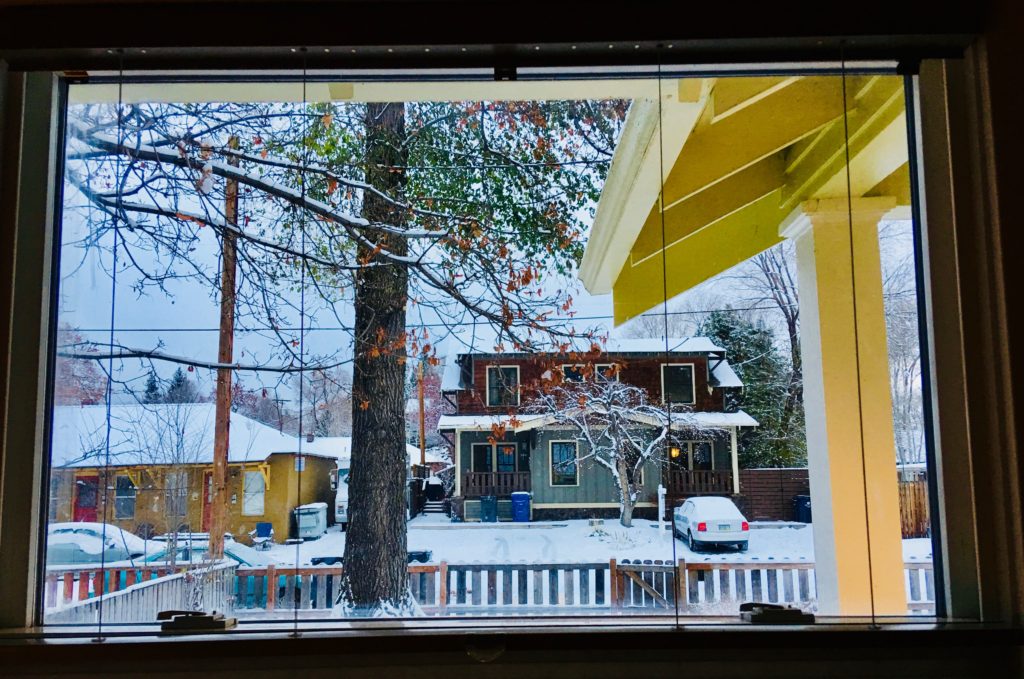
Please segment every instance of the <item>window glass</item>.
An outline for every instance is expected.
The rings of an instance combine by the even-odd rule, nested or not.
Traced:
[[[248,622],[286,618],[298,629],[308,621],[375,616],[431,622],[477,616],[648,616],[652,621],[735,614],[744,600],[786,603],[827,615],[927,612],[936,600],[926,489],[927,463],[902,79],[888,75],[781,74],[708,77],[651,70],[631,78],[452,83],[285,81],[110,86],[99,82],[71,87],[63,190],[50,521],[99,524],[136,536],[147,555],[166,533],[189,533],[189,553],[214,555],[221,532],[260,560],[205,592],[233,591],[235,614]],[[673,518],[684,501],[692,514],[728,512],[704,522],[724,534],[676,525]],[[80,598],[49,595],[47,610],[59,617]],[[871,402],[859,400],[857,373],[873,372]],[[868,525],[889,525],[889,540],[868,545]],[[49,582],[64,582],[67,564],[49,562]],[[99,572],[124,559],[99,553]],[[112,612],[107,599],[79,605]],[[843,122],[861,131],[847,141]]]
[[[578,485],[579,480],[578,467],[577,446],[576,442],[551,442],[551,486],[571,486]]]
[[[244,476],[243,505],[242,510],[242,514],[253,516],[260,516],[264,514],[264,502],[266,489],[264,475],[259,471],[245,471]]]
[[[129,519],[134,518],[135,514],[136,496],[136,488],[129,476],[117,476],[115,486],[115,517],[119,519]]]
[[[488,406],[502,406],[519,405],[519,369],[515,367],[503,367],[488,367],[487,371],[488,379]]]
[[[662,370],[664,385],[664,398],[666,402],[676,404],[692,404],[694,400],[694,373],[692,365],[663,365]]]

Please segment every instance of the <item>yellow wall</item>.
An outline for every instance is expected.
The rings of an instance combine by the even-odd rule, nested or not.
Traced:
[[[328,505],[328,520],[332,520],[334,493],[330,490],[329,471],[337,466],[334,459],[305,456],[305,471],[300,474],[295,469],[295,454],[273,454],[264,462],[269,482],[264,499],[264,513],[258,517],[242,515],[244,471],[258,471],[262,463],[229,464],[227,486],[229,500],[226,529],[239,541],[249,542],[248,534],[259,521],[270,521],[274,527],[276,541],[283,542],[290,534],[290,512],[297,505],[325,501]],[[111,467],[109,487],[113,488],[116,476],[129,475],[137,487],[134,517],[122,519],[115,518],[114,491],[108,490],[106,513],[101,503],[97,510],[97,520],[106,522],[134,533],[140,533],[143,524],[149,524],[157,534],[173,531],[183,523],[196,533],[203,530],[202,484],[205,472],[212,471],[212,466],[191,465],[183,466]],[[53,469],[51,476],[50,521],[72,522],[75,481],[76,476],[102,475],[103,468]],[[168,516],[165,495],[165,476],[171,469],[185,471],[189,477],[185,515],[181,517]]]

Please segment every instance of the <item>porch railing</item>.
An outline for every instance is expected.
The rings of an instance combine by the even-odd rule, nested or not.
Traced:
[[[158,612],[169,609],[214,611],[232,614],[238,563],[228,560],[183,571],[159,575],[152,579],[133,580],[132,584],[114,591],[80,589],[86,596],[73,600],[58,600],[58,605],[46,610],[45,620],[46,624],[94,624],[102,617],[103,623],[154,623]],[[80,581],[85,585],[86,581],[84,577]]]
[[[733,476],[731,471],[707,470],[692,471],[671,469],[668,473],[668,494],[675,496],[721,495],[731,495],[733,491]]]
[[[490,495],[499,496],[507,496],[514,492],[525,491],[530,491],[531,487],[530,478],[530,472],[467,472],[463,478],[462,493],[464,497],[472,498]]]

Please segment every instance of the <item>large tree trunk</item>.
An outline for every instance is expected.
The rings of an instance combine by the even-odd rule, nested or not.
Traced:
[[[406,612],[408,605],[405,487],[406,479],[406,443],[404,410],[406,306],[408,273],[403,266],[377,266],[364,268],[357,276],[355,287],[355,330],[351,470],[349,480],[349,521],[343,564],[342,600],[354,614],[370,615]],[[400,201],[404,174],[392,168],[406,165],[404,104],[400,103],[370,104],[366,107],[366,180],[381,191]],[[406,215],[386,201],[366,191],[363,204],[363,216],[372,222],[403,223]],[[397,255],[407,253],[405,237],[378,235],[380,245]],[[372,258],[373,254],[362,247],[359,256]]]

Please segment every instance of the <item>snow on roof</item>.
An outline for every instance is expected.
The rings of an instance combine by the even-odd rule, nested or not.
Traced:
[[[546,414],[515,415],[516,424],[512,423],[511,417],[507,415],[442,415],[439,421],[438,430],[490,431],[494,426],[506,426],[515,431],[524,431],[548,425],[554,422],[553,416]],[[759,426],[757,421],[744,411],[740,410],[736,412],[689,412],[677,414],[678,420],[678,427],[674,423],[674,428],[695,427],[710,429],[718,429],[736,427],[754,427]],[[660,425],[660,423],[638,416],[637,421],[647,424]]]
[[[110,407],[110,465],[195,464],[213,463],[215,407],[213,403],[114,405]],[[53,465],[59,467],[88,467],[106,464],[106,405],[62,406],[54,409],[52,452]],[[261,462],[273,453],[296,453],[300,451],[304,454],[328,457],[348,457],[349,438],[345,437],[320,437],[311,442],[286,434],[236,412],[230,414],[229,463]]]
[[[712,366],[711,372],[712,380],[717,387],[744,387],[743,383],[727,361],[724,360]]]
[[[438,424],[438,431],[455,430],[489,431],[496,426],[510,427],[514,431],[524,431],[548,424],[553,421],[552,416],[545,414],[527,414],[515,416],[515,423],[512,422],[512,417],[507,415],[446,415],[440,417]]]
[[[457,354],[453,353],[448,356],[445,362],[440,388],[442,392],[449,392],[462,390],[463,386],[461,382],[461,367],[457,361]]]

